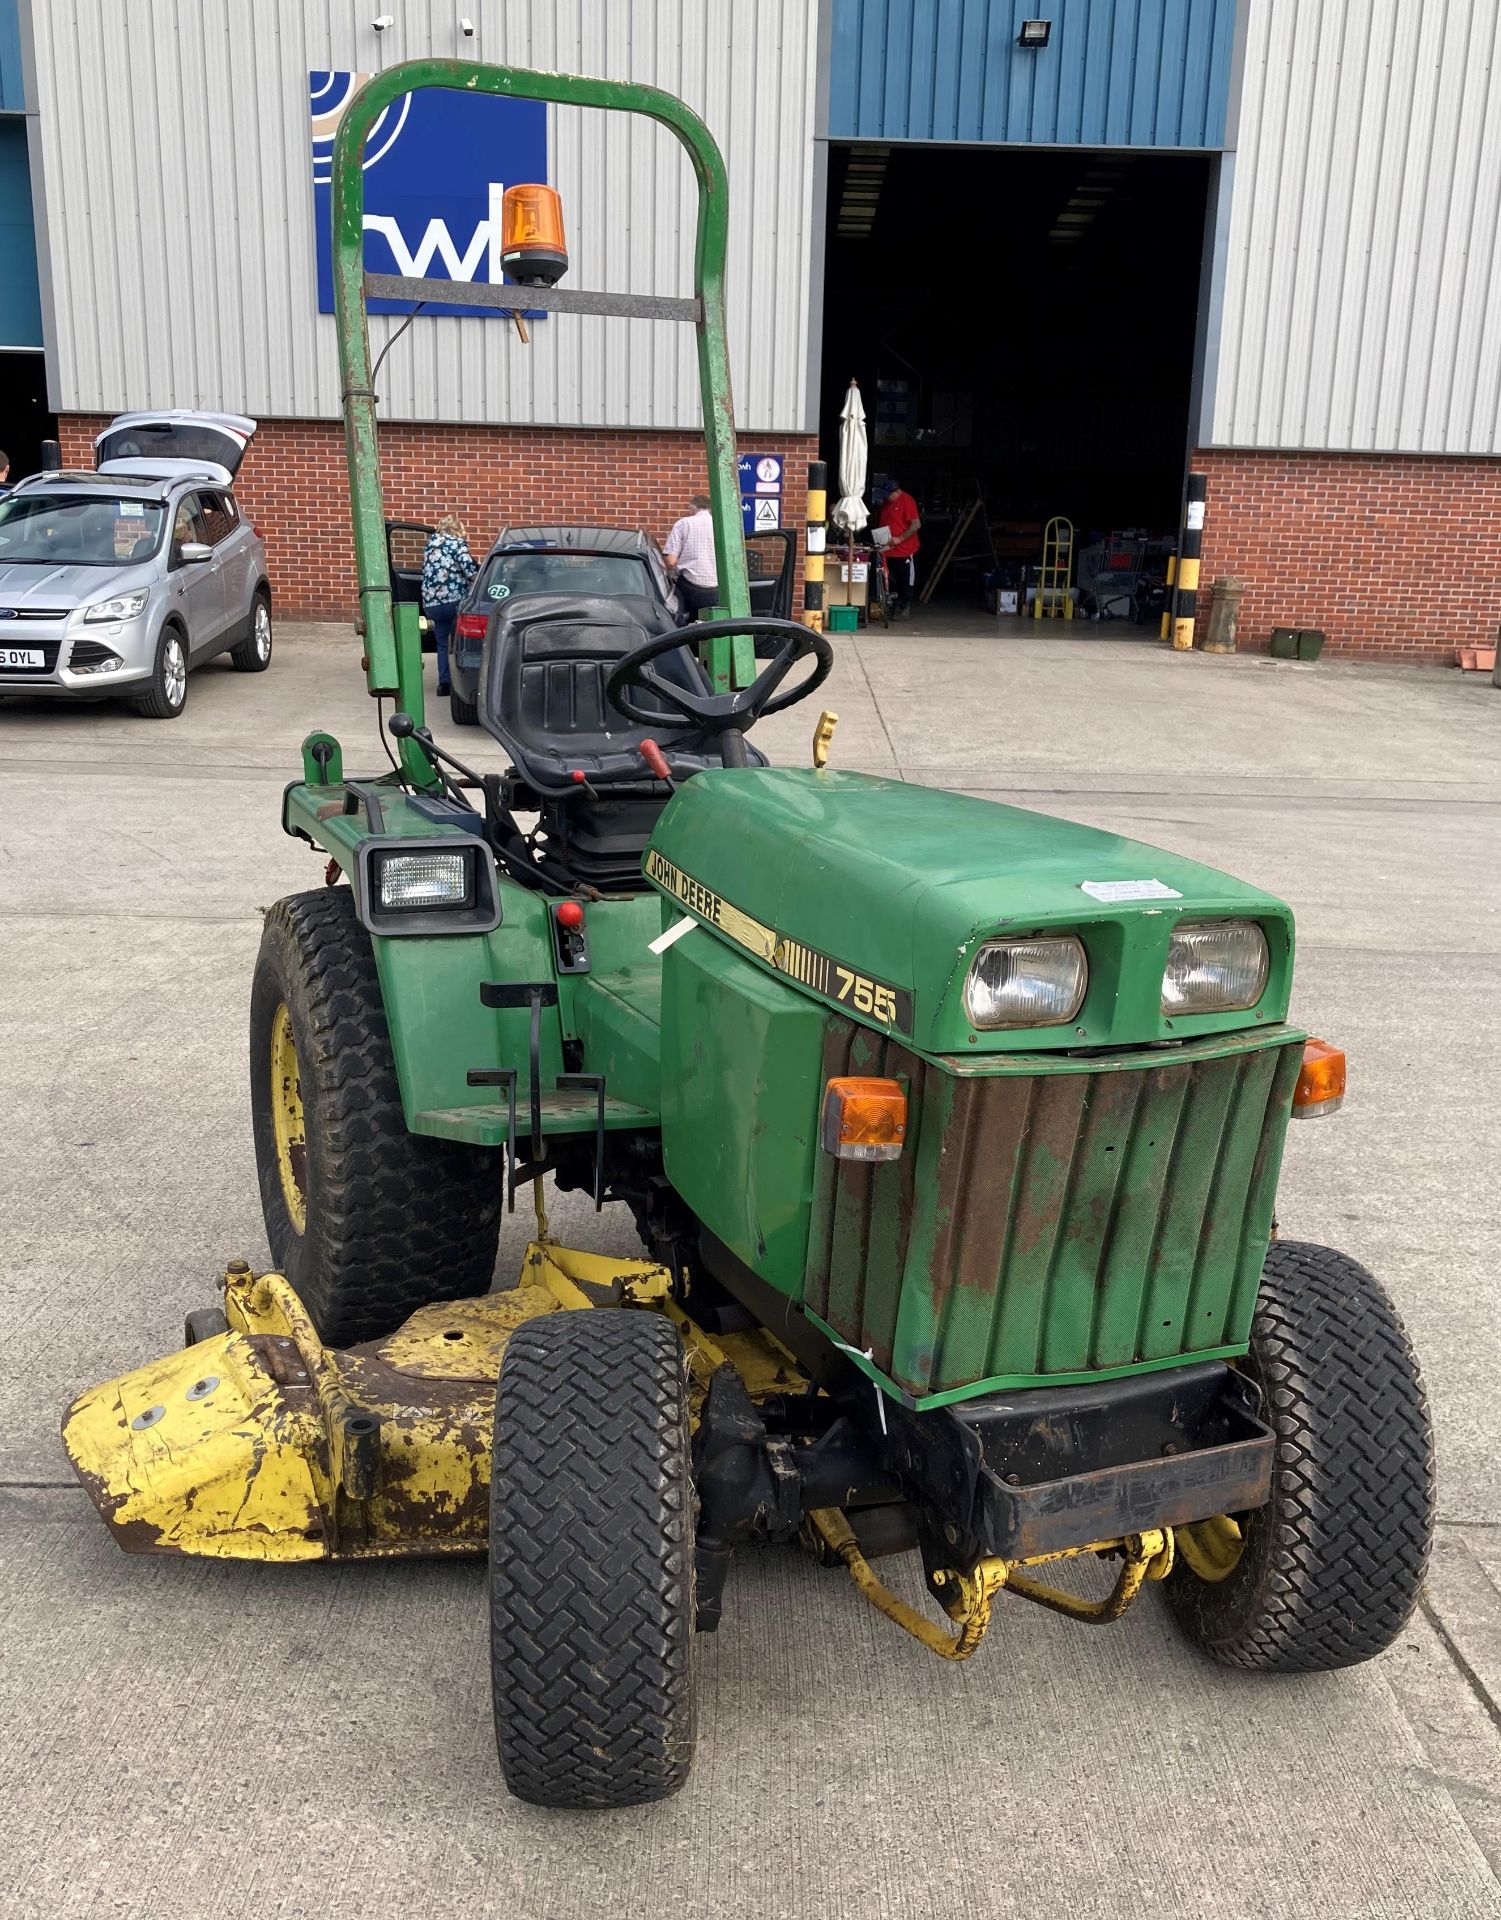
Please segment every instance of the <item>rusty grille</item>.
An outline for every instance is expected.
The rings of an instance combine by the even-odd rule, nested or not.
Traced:
[[[824,1074],[890,1074],[909,1086],[907,1149],[895,1163],[852,1163],[819,1154],[805,1301],[836,1333],[917,1397],[989,1383],[1009,1385],[1198,1354],[1244,1344],[1259,1283],[1301,1042],[1269,1035],[1238,1052],[1189,1047],[1140,1067],[1105,1064],[1083,1070],[963,1074],[920,1059],[895,1042],[836,1019],[825,1036]]]

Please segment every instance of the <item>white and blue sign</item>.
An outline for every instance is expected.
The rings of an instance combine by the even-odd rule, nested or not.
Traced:
[[[783,462],[781,456],[765,454],[739,455],[738,464],[743,530],[748,535],[758,532],[775,531],[780,527],[780,512],[783,475]]]
[[[370,130],[364,156],[366,271],[466,283],[503,284],[501,202],[507,185],[547,181],[547,110],[544,102],[426,87],[392,102]],[[351,98],[369,75],[318,70],[309,74],[319,312],[334,312],[330,211],[332,147],[338,123]],[[446,306],[431,312],[509,320],[509,313],[494,308]],[[370,300],[370,313],[406,313],[410,303]]]

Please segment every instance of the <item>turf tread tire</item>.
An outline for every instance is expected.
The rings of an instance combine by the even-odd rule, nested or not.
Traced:
[[[1420,1372],[1401,1322],[1380,1284],[1362,1265],[1331,1248],[1278,1240],[1267,1254],[1246,1367],[1263,1391],[1263,1416],[1276,1435],[1272,1496],[1266,1507],[1246,1517],[1243,1559],[1226,1580],[1203,1582],[1181,1562],[1165,1586],[1169,1603],[1187,1636],[1222,1664],[1270,1672],[1327,1671],[1365,1662],[1391,1646],[1418,1604],[1433,1530],[1434,1468],[1431,1427]]]
[[[694,1733],[692,1689],[694,1505],[690,1463],[686,1380],[680,1339],[669,1321],[651,1311],[607,1308],[560,1312],[525,1323],[508,1342],[497,1389],[490,1545],[490,1630],[495,1729],[502,1772],[512,1794],[540,1806],[573,1809],[619,1808],[659,1800],[681,1788],[691,1763]]]
[[[359,921],[350,889],[341,885],[288,896],[267,911],[252,987],[251,1060],[253,1127],[262,1204],[272,1256],[302,1299],[324,1341],[337,1346],[383,1337],[424,1304],[484,1294],[493,1283],[502,1208],[501,1158],[495,1151],[411,1134],[406,1125],[371,939]],[[275,1151],[269,1068],[271,1021],[281,1000],[288,1005],[297,1052],[307,1138],[307,1232],[299,1235],[286,1208]]]

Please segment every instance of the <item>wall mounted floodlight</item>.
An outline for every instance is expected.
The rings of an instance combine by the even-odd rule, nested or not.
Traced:
[[[1041,50],[1049,44],[1052,21],[1045,18],[1032,18],[1021,21],[1016,45],[1021,48],[1031,50]]]
[[[395,16],[389,13],[385,13],[375,17],[372,23],[375,32],[382,32],[395,24]]]
[[[466,16],[462,16],[459,23],[461,33],[465,38],[474,37],[476,29],[473,20]]]

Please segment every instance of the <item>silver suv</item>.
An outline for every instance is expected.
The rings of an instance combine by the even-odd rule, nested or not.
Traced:
[[[224,651],[239,671],[262,672],[272,657],[271,599],[263,543],[237,507],[230,485],[256,423],[241,416],[184,411],[120,416],[95,441],[96,472],[48,472],[24,479],[0,503],[0,694],[93,699],[124,696],[148,718],[173,718],[185,708],[188,671]]]

